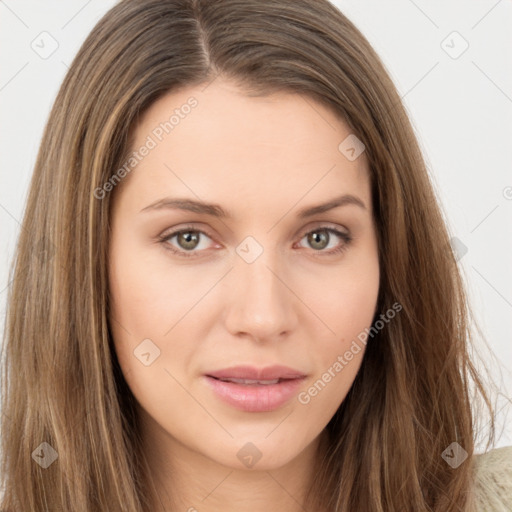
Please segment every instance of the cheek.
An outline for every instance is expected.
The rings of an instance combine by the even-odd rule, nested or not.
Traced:
[[[367,335],[375,314],[378,296],[380,276],[377,253],[369,250],[365,255],[331,275],[323,280],[323,292],[309,295],[311,307],[324,322],[318,329],[317,336],[313,336],[315,343],[313,355],[316,359],[316,373],[313,380],[308,383],[309,387],[305,391],[303,404],[314,400],[316,404],[311,404],[315,410],[321,404],[319,415],[323,406],[327,418],[334,413],[341,403],[353,382],[360,367],[365,352]]]
[[[119,326],[127,331],[162,337],[173,325],[207,289],[207,285],[197,272],[181,272],[173,268],[165,254],[165,249],[149,244],[143,245],[136,238],[126,235],[119,239],[113,238],[111,255],[110,278],[110,285],[112,301],[112,313]]]
[[[322,338],[316,338],[314,350],[310,354],[315,360],[315,373],[305,384],[298,396],[299,409],[303,407],[307,418],[315,418],[311,426],[313,430],[319,425],[326,425],[337,411],[350,389],[361,366],[366,347],[364,335],[370,327],[373,319],[377,297],[378,286],[369,286],[352,290],[344,297],[338,294],[334,303],[337,307],[330,306],[328,319],[330,327],[336,334],[330,332]]]
[[[116,354],[125,378],[132,391],[139,401],[143,401],[148,391],[162,388],[162,382],[174,382],[164,371],[180,360],[181,367],[186,367],[197,348],[193,337],[185,329],[195,312],[186,313],[207,293],[212,284],[201,273],[180,271],[170,265],[162,249],[151,245],[141,246],[140,241],[131,238],[127,232],[118,237],[112,236],[109,273],[110,301],[110,322]],[[142,354],[150,353],[146,358],[153,362],[146,366]],[[187,343],[180,342],[186,336]],[[175,343],[168,343],[174,339]]]
[[[348,342],[359,334],[364,329],[370,325],[373,319],[376,309],[379,287],[379,278],[378,273],[368,268],[366,271],[347,279],[343,280],[337,290],[331,290],[330,296],[324,307],[324,311],[327,311],[332,326],[332,330],[336,333],[336,338],[342,345]]]
[[[325,323],[325,339],[330,339],[331,343],[326,342],[324,345],[327,352],[344,349],[361,331],[370,326],[375,314],[379,289],[380,275],[378,257],[375,250],[370,250],[358,253],[357,257],[352,258],[342,265],[335,271],[329,268],[329,274],[316,277],[315,293],[309,295],[311,307]],[[307,285],[312,288],[313,282]]]

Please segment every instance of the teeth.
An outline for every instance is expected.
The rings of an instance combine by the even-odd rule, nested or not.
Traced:
[[[266,385],[277,384],[279,381],[279,379],[269,380],[257,380],[241,379],[232,378],[228,379],[219,379],[226,382],[231,382],[239,384],[249,385],[254,384],[259,384]]]

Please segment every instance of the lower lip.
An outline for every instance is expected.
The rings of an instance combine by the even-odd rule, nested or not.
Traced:
[[[275,410],[282,406],[292,398],[296,394],[304,379],[304,378],[291,379],[268,385],[258,384],[247,385],[230,382],[222,381],[209,376],[205,376],[206,381],[216,394],[221,399],[232,406],[246,412],[267,412]]]

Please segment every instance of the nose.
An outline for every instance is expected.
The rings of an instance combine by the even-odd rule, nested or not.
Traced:
[[[290,273],[284,270],[275,257],[271,257],[270,251],[264,251],[262,255],[250,264],[240,258],[236,261],[235,266],[230,274],[230,281],[227,288],[228,297],[226,301],[227,311],[225,319],[227,330],[233,335],[239,337],[247,337],[261,342],[278,340],[295,329],[297,321],[297,303],[301,303],[293,292],[293,286],[290,282]]]

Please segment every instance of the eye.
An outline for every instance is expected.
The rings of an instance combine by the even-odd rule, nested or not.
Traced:
[[[328,227],[319,227],[305,234],[302,239],[306,239],[308,244],[315,249],[315,252],[322,253],[319,255],[333,255],[338,254],[347,249],[352,239],[350,235],[337,229]],[[333,233],[335,236],[334,238],[342,239],[343,243],[336,245],[330,250],[326,251],[324,249],[330,245],[331,240]]]
[[[166,248],[172,252],[181,256],[188,257],[196,257],[199,250],[207,249],[204,247],[200,247],[202,237],[210,238],[205,232],[191,227],[187,227],[163,236],[158,240],[163,243]],[[170,241],[176,237],[177,248]]]
[[[164,244],[165,248],[178,256],[189,257],[195,257],[199,256],[199,252],[208,248],[206,243],[206,246],[201,247],[202,238],[207,238],[212,239],[206,232],[190,227],[185,228],[160,236],[158,241]],[[330,227],[319,227],[304,234],[301,240],[306,239],[308,244],[321,256],[326,256],[338,254],[347,249],[352,240],[350,235],[337,229]],[[332,235],[336,238],[342,240],[342,243],[335,244],[333,249],[326,251],[332,240]],[[176,239],[174,244],[171,240]]]

